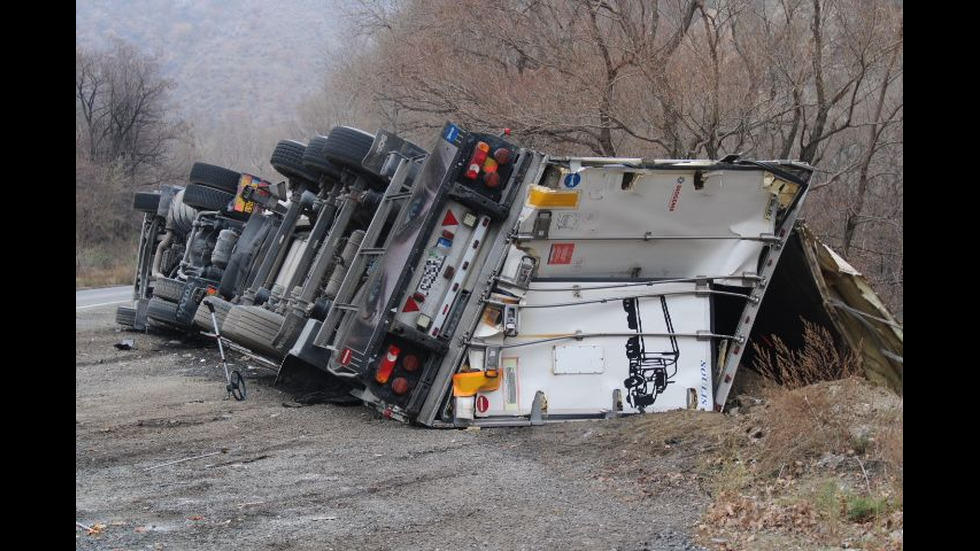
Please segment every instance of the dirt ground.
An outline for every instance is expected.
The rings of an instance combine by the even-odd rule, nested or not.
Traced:
[[[188,342],[171,335],[120,332],[114,322],[114,306],[76,311],[76,522],[96,529],[91,534],[76,524],[76,549],[508,549],[703,550],[691,539],[710,498],[696,475],[702,450],[697,440],[685,442],[682,435],[640,443],[638,427],[681,420],[709,424],[722,422],[723,416],[691,412],[530,428],[470,431],[422,429],[387,420],[361,406],[312,405],[298,408],[290,395],[272,386],[273,373],[233,354],[229,361],[247,372],[248,398],[244,403],[227,400],[214,342]],[[112,346],[123,338],[135,339],[136,349],[121,352]]]

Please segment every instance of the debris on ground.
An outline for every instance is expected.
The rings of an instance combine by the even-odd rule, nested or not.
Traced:
[[[123,339],[123,340],[114,344],[114,347],[120,350],[130,350],[135,348],[135,343],[133,339]]]
[[[86,531],[86,535],[97,535],[103,532],[107,528],[106,524],[102,523],[96,523],[91,526],[87,526],[83,524],[76,521],[76,526]]]

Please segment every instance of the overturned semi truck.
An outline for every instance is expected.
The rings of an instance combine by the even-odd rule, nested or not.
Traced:
[[[382,130],[374,136],[342,126],[310,143],[305,155],[311,175],[279,171],[290,178],[291,200],[257,206],[244,228],[277,210],[281,220],[249,260],[253,273],[239,276],[250,284],[203,299],[218,305],[222,333],[241,348],[276,365],[284,379],[299,371],[313,373],[391,418],[437,427],[521,425],[683,408],[722,410],[781,256],[791,238],[813,169],[793,161],[691,160],[552,156],[514,144],[508,136],[471,132],[449,122],[427,150]],[[200,327],[213,330],[199,314]]]
[[[697,161],[554,157],[519,147],[500,136],[467,132],[448,123],[408,188],[396,169],[385,198],[403,196],[404,203],[389,231],[382,232],[383,219],[376,216],[324,321],[307,321],[308,347],[302,339],[292,353],[332,375],[350,382],[353,394],[387,416],[428,425],[510,425],[681,408],[720,409],[725,400],[766,286],[805,196],[810,167],[790,162]]]

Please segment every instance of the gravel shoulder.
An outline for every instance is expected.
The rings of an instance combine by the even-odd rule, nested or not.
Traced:
[[[248,401],[227,400],[214,342],[181,340],[172,335],[120,332],[113,322],[114,306],[76,311],[76,521],[87,526],[101,525],[96,535],[76,527],[76,549],[410,549],[700,549],[690,537],[709,500],[696,475],[701,444],[676,436],[646,441],[651,423],[712,423],[722,417],[692,412],[530,428],[470,431],[422,429],[387,420],[361,406],[311,405],[297,408],[288,393],[272,386],[273,373],[232,354],[228,360],[247,373]],[[136,349],[121,352],[112,345],[124,338],[135,339]]]

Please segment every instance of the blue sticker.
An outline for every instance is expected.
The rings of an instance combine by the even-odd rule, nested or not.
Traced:
[[[574,188],[578,186],[581,181],[581,175],[577,173],[573,173],[566,176],[564,180],[565,187],[570,188]]]
[[[451,248],[453,243],[452,241],[442,237],[440,237],[437,242],[436,246],[438,247]]]
[[[452,124],[448,124],[444,132],[443,136],[445,140],[451,143],[456,143],[460,134],[460,130],[457,126]]]

